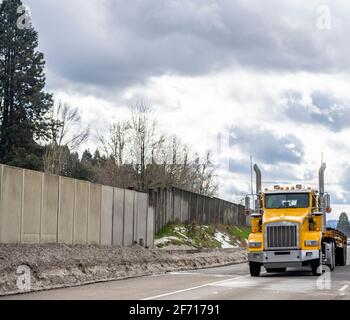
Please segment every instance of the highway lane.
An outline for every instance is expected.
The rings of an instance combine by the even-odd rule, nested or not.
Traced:
[[[348,260],[348,264],[343,267],[337,267],[333,273],[326,273],[320,277],[314,277],[308,269],[293,269],[281,274],[270,274],[264,273],[258,278],[252,278],[248,273],[248,265],[244,264],[228,266],[218,268],[198,270],[191,272],[178,272],[97,284],[80,287],[52,290],[8,297],[2,299],[47,299],[51,300],[60,299],[68,300],[75,299],[84,299],[93,300],[97,299],[116,300],[130,299],[143,300],[214,300],[267,299],[350,299],[350,265]]]

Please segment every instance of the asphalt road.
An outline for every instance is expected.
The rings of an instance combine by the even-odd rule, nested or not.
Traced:
[[[189,272],[179,272],[111,282],[94,284],[81,287],[61,289],[7,297],[2,299],[46,299],[50,300],[61,299],[65,300],[77,299],[130,300],[214,300],[218,299],[227,300],[252,299],[350,299],[350,258],[346,267],[337,267],[333,273],[326,273],[320,277],[314,277],[308,269],[294,269],[282,274],[270,274],[264,273],[258,278],[250,277],[247,264],[236,265],[210,269],[206,269]]]

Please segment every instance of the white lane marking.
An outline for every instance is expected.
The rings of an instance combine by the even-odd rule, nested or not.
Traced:
[[[340,292],[344,291],[350,286],[348,285],[344,285],[343,287],[339,289]]]
[[[202,273],[192,272],[171,272],[167,274],[171,275],[202,275]]]
[[[241,276],[224,280],[215,282],[213,282],[198,286],[185,289],[172,292],[155,296],[143,299],[142,299],[143,301],[152,300],[168,296],[173,295],[180,293],[186,292],[198,289],[210,286],[214,286],[225,282],[228,281],[232,281],[238,279],[249,277],[251,275],[244,275],[246,276]]]
[[[167,274],[172,275],[192,275],[196,276],[196,275],[200,276],[207,275],[213,277],[219,277],[217,278],[227,277],[227,274],[213,274],[207,273],[191,272],[170,272]]]

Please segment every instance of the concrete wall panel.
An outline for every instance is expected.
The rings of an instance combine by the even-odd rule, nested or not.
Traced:
[[[138,192],[134,192],[134,197],[133,210],[134,214],[133,225],[133,243],[138,243],[138,213],[139,215],[138,208]]]
[[[0,242],[8,244],[15,243],[20,243],[21,239],[21,231],[22,209],[22,195],[23,171],[20,169],[4,166],[3,165],[2,172],[1,187],[0,220]]]
[[[74,236],[73,240],[74,244],[87,244],[88,222],[88,215],[89,193],[89,184],[90,183],[76,180],[76,184],[75,191],[76,189],[75,199],[74,222]]]
[[[182,222],[186,222],[190,220],[189,215],[189,193],[185,191],[182,192],[181,214],[182,215],[181,220]]]
[[[174,190],[174,217],[175,221],[181,221],[181,191],[179,190]]]
[[[170,190],[166,190],[166,224],[170,223],[174,221],[173,212],[173,206],[172,195],[172,191]]]
[[[129,246],[133,245],[133,241],[134,235],[133,237],[134,225],[134,191],[126,190],[125,191],[125,196],[124,217],[124,230],[123,245],[125,246]]]
[[[112,187],[102,186],[101,210],[101,245],[108,245],[108,246],[112,245],[113,218],[113,201],[114,203],[113,194],[113,189]]]
[[[153,207],[149,207],[148,209],[147,218],[147,232],[146,243],[146,247],[151,248],[154,246],[154,237],[155,231],[154,233],[155,220],[154,209]]]
[[[124,226],[124,203],[125,191],[121,189],[115,188],[114,189],[114,196],[113,217],[113,245],[118,246],[122,246],[123,244],[124,234],[123,230]]]
[[[43,198],[41,218],[41,243],[57,243],[57,219],[58,215],[59,185],[59,177],[57,176],[44,174],[43,193]]]
[[[145,245],[147,241],[147,227],[148,199],[148,195],[144,193],[136,193],[137,205],[136,226],[137,226],[136,231],[136,239],[137,243],[140,243],[140,239],[144,240],[143,241],[143,245]]]
[[[73,235],[74,215],[75,193],[75,180],[62,177],[60,178],[59,197],[59,205],[58,228],[58,243],[73,244]]]
[[[101,205],[102,185],[90,184],[90,199],[89,203],[88,226],[88,243],[91,244],[96,244],[96,245],[100,244],[100,235],[101,213]]]
[[[24,186],[23,203],[22,234],[22,243],[32,244],[33,243],[40,243],[41,204],[42,194],[42,182],[43,174],[34,171],[24,170]]]

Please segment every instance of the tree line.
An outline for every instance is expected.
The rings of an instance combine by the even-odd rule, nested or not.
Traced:
[[[136,103],[132,108],[129,119],[117,121],[110,126],[107,134],[98,134],[99,145],[97,150],[78,152],[90,136],[90,127],[82,128],[81,120],[78,109],[62,102],[55,103],[54,95],[45,92],[46,79],[44,70],[45,62],[43,53],[38,51],[38,34],[32,26],[25,28],[18,28],[18,19],[21,15],[16,9],[23,4],[20,0],[4,0],[0,6],[0,163],[36,170],[118,187],[144,191],[153,188],[174,186],[209,196],[215,195],[217,191],[214,166],[209,152],[203,157],[198,156],[186,145],[182,144],[176,136],[169,135],[161,131],[150,107],[142,102]]]

